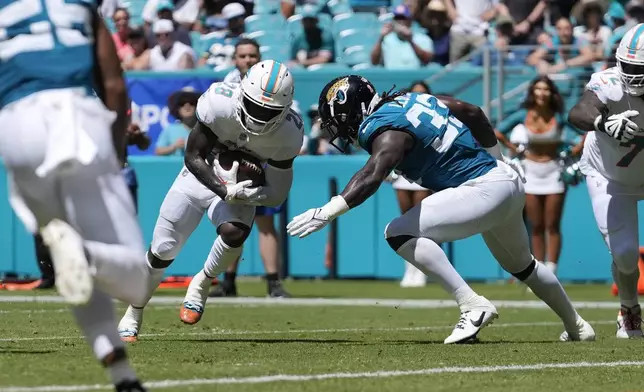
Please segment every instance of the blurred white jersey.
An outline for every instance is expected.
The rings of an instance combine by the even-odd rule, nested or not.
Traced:
[[[581,170],[586,176],[596,172],[607,179],[629,186],[644,186],[644,177],[641,173],[644,169],[644,138],[637,138],[630,142],[620,144],[617,140],[602,132],[589,132],[585,142],[583,154],[580,163]],[[636,110],[641,114],[631,119],[641,128],[644,128],[644,101],[642,97],[632,96],[624,92],[619,77],[617,68],[613,67],[601,72],[594,73],[586,88],[594,93],[608,107],[609,115],[618,114],[628,110]]]
[[[240,150],[255,156],[265,163],[268,159],[276,161],[289,160],[299,155],[303,140],[303,122],[300,116],[291,109],[285,117],[284,122],[273,131],[265,135],[254,136],[244,131],[238,119],[238,111],[239,99],[241,92],[240,85],[233,85],[219,82],[213,84],[198,100],[196,111],[198,120],[207,126],[218,138],[220,142],[232,150]]]

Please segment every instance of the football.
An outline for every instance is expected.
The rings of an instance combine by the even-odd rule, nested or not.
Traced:
[[[227,170],[231,169],[234,161],[239,161],[239,166],[237,176],[237,181],[239,182],[247,180],[252,180],[252,187],[261,186],[265,184],[265,173],[260,160],[257,158],[247,153],[240,151],[226,151],[219,154],[217,158],[220,165],[223,169]]]

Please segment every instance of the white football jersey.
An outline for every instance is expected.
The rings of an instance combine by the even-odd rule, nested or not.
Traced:
[[[199,98],[196,110],[197,118],[204,124],[217,136],[219,141],[230,149],[243,151],[255,156],[264,162],[268,160],[280,161],[292,159],[298,155],[303,142],[303,122],[300,116],[291,109],[280,126],[273,131],[265,135],[252,135],[244,131],[238,119],[237,113],[241,91],[240,86],[219,82],[211,85],[209,89]]]
[[[580,164],[580,168],[584,174],[589,174],[594,170],[606,178],[630,186],[644,186],[644,177],[642,173],[644,169],[644,138],[637,138],[628,144],[620,144],[617,140],[602,132],[589,132],[585,141],[584,149]],[[593,74],[586,88],[594,93],[609,109],[609,115],[618,114],[628,110],[637,110],[641,115],[631,118],[640,128],[644,129],[644,101],[642,97],[632,96],[624,92],[619,78],[618,69],[615,67]]]

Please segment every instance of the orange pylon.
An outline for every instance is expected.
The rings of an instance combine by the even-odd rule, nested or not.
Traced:
[[[640,277],[638,283],[638,294],[640,295],[644,295],[644,247],[640,247],[640,256],[638,265],[639,267]],[[616,296],[618,295],[618,291],[617,287],[615,283],[613,283],[612,288],[612,293],[615,297]]]

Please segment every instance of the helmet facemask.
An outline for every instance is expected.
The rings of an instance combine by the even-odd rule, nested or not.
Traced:
[[[270,105],[266,103],[262,103],[258,102],[245,93],[242,88],[240,95],[239,108],[239,116],[240,122],[246,132],[256,136],[268,134],[275,130],[283,120],[290,106],[283,107]]]
[[[627,62],[618,57],[617,61],[620,79],[625,91],[630,95],[639,96],[644,95],[644,64],[636,64]]]

